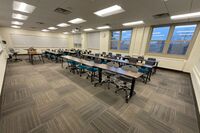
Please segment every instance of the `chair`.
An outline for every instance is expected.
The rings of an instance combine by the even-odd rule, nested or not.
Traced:
[[[121,57],[121,54],[116,54],[116,57]]]
[[[106,52],[102,52],[102,56],[106,56]]]
[[[114,84],[116,84],[118,89],[114,92],[116,93],[121,90],[122,90],[126,93],[125,94],[126,99],[128,99],[128,95],[129,97],[128,92],[129,91],[131,90],[129,83],[130,85],[132,81],[132,78],[122,75],[120,75],[116,78],[118,79],[114,82],[117,82]],[[122,70],[123,69],[127,71],[138,72],[138,68],[134,67],[136,66],[130,65],[125,65],[127,66],[122,66]]]
[[[99,57],[101,55],[99,53],[95,53],[95,57]]]
[[[139,56],[138,58],[138,62],[142,62],[141,63],[144,61],[144,57],[143,56]]]
[[[145,63],[145,65],[141,67],[139,68],[139,72],[143,73],[145,75],[142,76],[145,84],[148,82],[148,79],[150,82],[151,78],[150,80],[151,76],[152,70],[153,67],[152,68],[150,67],[144,66],[146,65],[151,66],[154,66],[155,64],[155,62],[153,61],[146,60]]]
[[[15,49],[11,48],[9,50],[10,54],[9,52],[9,58],[7,58],[11,61],[14,61],[12,60],[17,61],[21,61],[23,60],[18,58],[18,53],[20,52],[13,50]],[[12,58],[15,57],[14,59]]]
[[[116,75],[116,74],[110,71],[104,70],[103,73],[106,77],[106,79],[102,81],[100,85],[102,85],[106,83],[108,88],[109,90],[110,88],[110,83],[115,84],[114,79],[111,79],[111,77]],[[107,65],[111,67],[115,67],[118,68],[119,66],[119,64],[115,62],[108,62]]]
[[[135,64],[138,62],[138,58],[131,57],[130,59],[129,57],[129,62]]]
[[[109,59],[110,58],[112,57],[112,53],[110,51],[108,54]]]

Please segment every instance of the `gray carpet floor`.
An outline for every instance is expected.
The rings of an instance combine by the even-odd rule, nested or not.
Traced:
[[[63,69],[59,63],[54,63],[46,60],[44,65],[40,62],[33,65],[26,61],[15,63],[8,63],[5,77],[5,81],[2,94],[0,118],[0,133],[199,133],[192,92],[192,86],[190,80],[189,75],[181,73],[164,70],[158,70],[156,74],[152,76],[152,80],[147,84],[142,83],[141,80],[136,81],[136,95],[126,104],[124,98],[124,93],[120,91],[117,95],[114,92],[116,88],[113,85],[109,91],[106,86],[106,85],[95,87],[91,84],[90,80],[86,79],[86,75],[81,76],[72,74],[68,69]]]

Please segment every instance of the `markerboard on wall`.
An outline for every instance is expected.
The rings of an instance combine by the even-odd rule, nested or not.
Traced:
[[[11,40],[13,44],[14,47],[44,47],[42,48],[47,47],[52,48],[67,47],[67,39],[65,38],[59,37],[55,37],[39,36],[30,35],[14,34],[10,34]]]

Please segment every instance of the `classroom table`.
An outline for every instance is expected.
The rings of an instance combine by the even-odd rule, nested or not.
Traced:
[[[63,55],[63,53],[50,51],[46,50],[48,51],[45,51],[45,54],[49,53],[47,54],[50,54],[50,59],[51,58],[53,58],[51,56],[54,55],[55,57],[55,61],[58,62],[58,58]]]
[[[123,60],[122,58],[118,59],[115,59],[102,56],[97,56],[89,54],[83,54],[83,56],[93,58],[93,59],[95,58],[99,58],[99,59],[111,61],[118,62],[120,66],[124,65],[124,64],[128,65],[132,65],[138,67],[145,67],[149,69],[150,70],[148,74],[147,75],[147,80],[151,81],[149,80],[151,80],[151,76],[153,72],[153,69],[155,74],[158,65],[158,61],[155,62],[155,65],[147,65],[143,62],[148,60],[143,59],[145,60],[142,62],[132,63],[134,62],[129,62],[129,60]]]
[[[30,61],[33,66],[34,64],[34,58],[33,60],[34,56],[38,56],[41,61],[42,59],[43,64],[44,63],[44,59],[43,58],[42,53],[32,52],[30,52],[28,53],[29,57],[29,63]]]
[[[102,64],[94,63],[94,61],[87,61],[87,60],[74,57],[70,56],[60,56],[63,58],[62,61],[62,68],[63,66],[63,59],[76,61],[76,62],[92,67],[98,68],[98,74],[99,72],[98,76],[99,76],[98,82],[101,83],[102,81],[102,70],[105,70],[113,72],[117,74],[123,75],[128,77],[132,78],[131,87],[130,93],[129,94],[126,98],[126,102],[128,103],[128,102],[132,96],[136,94],[135,90],[134,92],[135,84],[135,80],[142,76],[143,74],[139,72],[134,72],[125,70],[121,68],[111,67],[106,64]]]

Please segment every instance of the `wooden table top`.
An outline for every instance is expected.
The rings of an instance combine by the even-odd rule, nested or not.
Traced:
[[[134,78],[138,78],[143,75],[142,73],[138,72],[134,72],[125,70],[121,68],[111,67],[106,64],[99,64],[92,62],[94,61],[88,61],[83,59],[75,58],[77,57],[67,56],[61,56],[66,59],[75,61],[80,63],[83,64],[87,65],[87,66],[99,68],[110,71],[120,74],[130,77]]]

